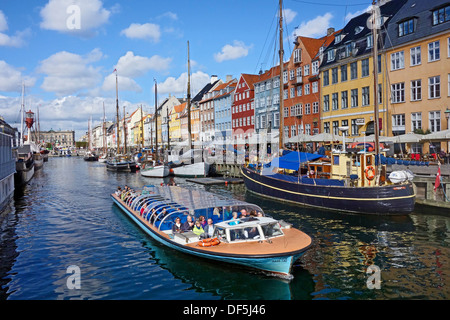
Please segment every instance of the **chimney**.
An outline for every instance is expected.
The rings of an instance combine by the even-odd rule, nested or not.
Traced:
[[[226,82],[228,82],[232,80],[232,78],[233,80],[232,75],[227,75],[226,78]]]
[[[217,75],[213,75],[212,74],[210,83],[212,84],[218,80],[218,79]]]
[[[327,29],[327,36],[329,36],[335,32],[335,28],[330,27],[330,28]]]

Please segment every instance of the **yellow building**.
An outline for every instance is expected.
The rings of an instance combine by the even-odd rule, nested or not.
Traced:
[[[355,137],[374,134],[374,107],[375,101],[373,49],[374,44],[372,31],[367,25],[367,21],[370,17],[369,13],[365,13],[350,20],[340,33],[335,34],[335,39],[324,52],[324,57],[320,67],[321,83],[321,131],[338,135],[342,135],[339,131],[339,127],[348,127],[347,136]],[[386,105],[386,72],[384,54],[380,53],[377,60],[378,82],[378,97],[379,117],[378,121],[381,135],[386,135],[387,110]],[[381,15],[385,17],[392,16],[401,6],[406,1],[391,1],[380,7]],[[383,20],[385,25],[390,18]]]
[[[388,128],[390,133],[397,135],[411,132],[422,133],[436,132],[448,129],[448,121],[445,116],[445,111],[450,105],[450,16],[443,14],[450,11],[450,4],[437,0],[431,0],[412,6],[415,1],[408,1],[402,10],[397,13],[393,18],[387,29],[389,42],[385,44],[385,50],[390,88],[390,98],[388,107],[389,117]],[[408,145],[410,153],[429,153],[438,152],[442,148],[448,152],[447,143],[433,142],[434,148],[429,149],[429,143],[422,142]]]
[[[176,105],[173,107],[171,112],[170,113],[170,118],[169,135],[171,143],[177,142],[181,141],[182,136],[181,135],[181,123],[180,116],[183,111],[185,108],[187,103],[181,103],[183,104]]]

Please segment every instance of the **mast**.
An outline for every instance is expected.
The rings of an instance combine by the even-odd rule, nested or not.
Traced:
[[[21,123],[20,140],[20,146],[23,146],[24,142],[23,135],[24,127],[23,129],[24,115],[24,83],[22,83],[22,95],[21,112]]]
[[[155,83],[155,131],[156,149],[156,162],[158,162],[158,130],[157,121],[158,117],[157,102],[157,83],[156,79],[154,79]]]
[[[107,152],[106,139],[106,123],[105,110],[104,101],[103,103],[103,109],[104,113],[103,122],[103,152],[106,157]]]
[[[141,111],[140,109],[141,115],[140,128],[139,133],[141,138],[140,140],[141,144],[141,148],[144,148],[144,132],[143,127],[144,129],[143,122],[143,115],[142,104],[141,107]]]
[[[187,42],[188,52],[188,77],[187,96],[187,102],[188,122],[188,142],[189,150],[192,150],[192,146],[191,123],[191,95],[190,90],[191,92],[190,83],[190,58],[189,45],[189,41]]]
[[[118,91],[118,82],[117,71],[116,69],[114,70],[116,73],[116,102],[117,124],[116,122],[117,130],[116,138],[117,142],[117,149],[116,153],[119,154],[120,152],[120,136],[119,134],[120,130],[120,126],[119,121],[120,123],[119,114],[119,110]]]
[[[124,119],[123,123],[124,137],[124,155],[128,154],[127,153],[127,136],[126,121],[126,117],[125,108],[126,108],[124,105],[123,109]]]
[[[379,146],[379,119],[378,96],[378,39],[377,24],[378,22],[376,14],[377,14],[378,10],[376,10],[376,0],[373,0],[372,7],[372,25],[373,45],[373,49],[374,87],[374,131],[375,156],[377,160],[378,160],[380,151]],[[379,179],[380,172],[379,168],[380,162],[379,160],[378,164],[375,168],[376,183],[378,183]]]
[[[279,55],[280,65],[280,90],[279,94],[280,98],[279,107],[279,151],[280,149],[279,155],[282,156],[283,144],[283,136],[284,120],[283,116],[284,112],[284,99],[283,95],[284,87],[283,77],[284,69],[283,71],[284,63],[283,65],[284,60],[283,59],[284,55],[283,42],[283,21],[282,4],[282,0],[279,0],[279,17],[280,39],[279,37],[280,45]]]

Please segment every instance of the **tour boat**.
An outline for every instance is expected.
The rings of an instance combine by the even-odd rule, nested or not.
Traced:
[[[265,215],[263,211],[259,206],[242,201],[226,198],[201,190],[176,186],[145,186],[141,193],[130,190],[119,193],[113,193],[111,196],[116,205],[145,232],[157,241],[170,248],[199,257],[227,263],[235,264],[265,272],[270,275],[275,275],[289,279],[293,278],[291,271],[293,263],[312,245],[311,237],[282,220],[277,220]],[[181,232],[173,228],[177,218],[181,218],[181,225],[187,220],[188,214],[194,221],[203,215],[206,219],[211,218],[214,223],[213,235],[204,237],[200,236],[192,230]],[[240,213],[244,208],[251,216],[234,216],[233,213]]]

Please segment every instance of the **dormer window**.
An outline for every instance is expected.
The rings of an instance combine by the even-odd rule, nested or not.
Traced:
[[[357,26],[355,29],[355,35],[360,33],[360,32],[365,28],[361,26]]]
[[[294,63],[302,62],[301,61],[301,49],[298,49],[294,50]]]
[[[340,42],[341,42],[342,38],[342,34],[339,34],[335,36],[335,42],[336,44]]]
[[[408,34],[410,34],[414,32],[414,19],[412,18],[407,20],[406,20],[399,23],[398,28],[398,33],[399,37],[404,36]]]
[[[450,5],[447,5],[447,6],[439,8],[440,9],[433,10],[433,25],[441,24],[446,22],[450,20]]]
[[[367,48],[372,48],[373,46],[373,35],[371,34],[367,36]]]
[[[330,49],[332,50],[327,51],[327,60],[329,61],[333,61],[335,58],[335,49]]]

